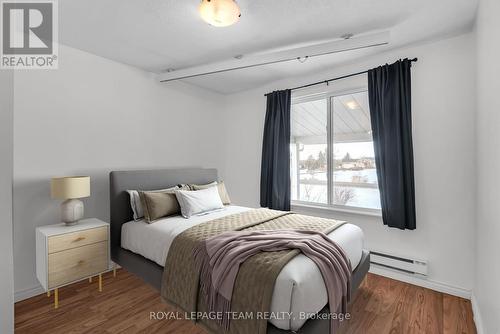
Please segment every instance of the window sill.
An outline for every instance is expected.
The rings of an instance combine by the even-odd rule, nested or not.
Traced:
[[[381,211],[374,209],[352,208],[342,208],[329,206],[325,206],[293,202],[292,201],[291,206],[292,211],[297,211],[299,212],[303,210],[314,211],[319,213],[323,212],[328,212],[330,213],[335,212],[345,214],[350,214],[366,216],[378,217],[382,217]]]

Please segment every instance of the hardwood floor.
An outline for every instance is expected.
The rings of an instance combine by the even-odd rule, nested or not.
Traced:
[[[432,334],[436,333],[449,334],[476,333],[470,301],[464,299],[372,274],[368,274],[350,307],[351,320],[342,327],[340,332],[344,334],[351,333],[413,333]]]
[[[43,294],[15,304],[15,333],[65,333],[146,333],[205,334],[203,330],[186,320],[150,320],[150,312],[174,311],[160,301],[159,293],[134,276],[123,270],[119,270],[115,279],[110,272],[104,275],[103,293],[97,292],[97,279],[90,283],[84,281],[59,289],[60,309],[53,309],[53,299]],[[476,333],[472,316],[471,303],[466,300],[375,275],[369,274],[363,283],[350,306],[351,320],[344,323],[340,331],[343,334],[353,333],[366,334],[408,334],[435,334]]]

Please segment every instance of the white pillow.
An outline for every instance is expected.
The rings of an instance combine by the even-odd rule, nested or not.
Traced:
[[[127,190],[128,193],[130,197],[130,202],[131,208],[133,212],[133,219],[137,221],[144,217],[144,214],[138,191],[136,190]]]
[[[211,187],[203,190],[192,191],[176,190],[175,193],[181,209],[181,213],[184,218],[189,218],[194,215],[203,214],[213,211],[223,209],[224,207],[219,194],[217,187]]]

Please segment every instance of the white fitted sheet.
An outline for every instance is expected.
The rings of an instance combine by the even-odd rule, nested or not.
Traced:
[[[303,254],[299,254],[286,264],[277,278],[273,294],[270,311],[278,315],[284,312],[293,312],[294,317],[287,319],[283,317],[278,317],[268,320],[275,326],[281,329],[297,331],[307,321],[300,316],[300,311],[309,314],[313,314],[321,310],[327,303],[327,291],[321,273],[316,265]],[[170,246],[175,237],[185,230],[198,224],[232,214],[250,210],[250,208],[231,205],[223,210],[200,216],[194,216],[188,219],[178,216],[167,217],[150,224],[140,221],[132,221],[122,225],[121,242],[122,247],[164,266]],[[363,231],[355,225],[346,224],[327,235],[342,247],[349,257],[353,269],[359,264],[362,255],[363,241]]]

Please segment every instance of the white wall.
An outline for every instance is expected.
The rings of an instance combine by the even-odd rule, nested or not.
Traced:
[[[402,231],[385,227],[379,217],[339,214],[331,215],[340,219],[345,219],[362,227],[366,237],[366,247],[429,260],[429,279],[435,281],[470,291],[473,286],[475,227],[475,193],[476,177],[475,154],[476,145],[475,130],[475,109],[476,97],[474,35],[468,34],[434,43],[394,51],[315,75],[282,81],[253,90],[228,96],[224,120],[226,125],[226,162],[222,173],[232,198],[237,203],[253,206],[259,206],[259,190],[262,135],[265,112],[265,99],[263,94],[272,90],[292,87],[370,68],[405,57],[418,57],[419,61],[413,66],[413,107],[417,221],[417,229],[413,231]]]
[[[498,216],[498,209],[500,201],[500,180],[499,176],[500,166],[499,148],[500,144],[500,101],[499,97],[500,81],[500,45],[498,41],[500,34],[500,22],[498,18],[500,11],[500,2],[496,0],[481,0],[479,9],[477,23],[478,79],[478,114],[477,127],[478,149],[477,153],[478,181],[477,250],[477,272],[474,293],[477,299],[482,319],[484,333],[493,334],[500,334],[500,323],[499,319],[500,311],[500,261],[498,257],[500,253],[500,220]]]
[[[0,333],[13,333],[14,314],[13,303],[13,275],[12,222],[12,191],[13,157],[13,71],[0,70],[0,158],[1,162],[0,167],[0,270]]]
[[[109,221],[108,174],[110,170],[159,167],[192,166],[216,167],[219,160],[219,137],[216,128],[219,123],[221,99],[218,95],[184,84],[169,85],[156,83],[153,76],[145,72],[71,48],[60,46],[60,69],[52,71],[18,71],[14,77],[15,98],[14,141],[14,229],[15,291],[19,297],[28,296],[37,290],[39,286],[35,276],[35,227],[59,222],[59,202],[50,198],[50,178],[54,176],[81,174],[90,175],[92,196],[84,200],[87,217],[96,217]]]

